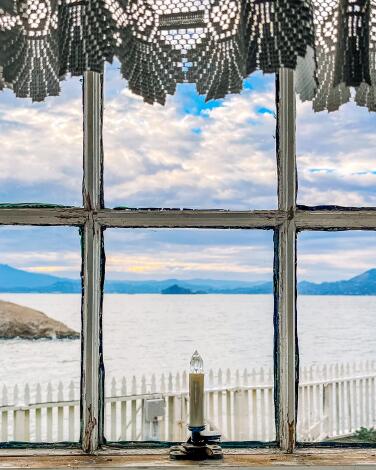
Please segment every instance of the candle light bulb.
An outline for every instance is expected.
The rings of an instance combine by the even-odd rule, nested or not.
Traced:
[[[198,374],[198,373],[202,374],[204,372],[203,365],[203,360],[197,350],[196,349],[192,356],[190,363],[190,372]]]

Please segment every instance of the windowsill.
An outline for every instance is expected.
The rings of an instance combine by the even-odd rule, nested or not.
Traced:
[[[308,466],[315,468],[326,469],[335,467],[343,469],[343,467],[376,469],[376,449],[297,449],[294,454],[286,454],[277,450],[265,449],[224,449],[225,456],[223,461],[206,461],[202,462],[180,461],[170,461],[168,455],[168,450],[164,449],[145,452],[145,450],[124,450],[104,449],[93,455],[88,455],[79,450],[69,449],[71,450],[31,449],[27,450],[5,449],[0,451],[0,468],[10,468],[14,469],[35,468],[51,469],[58,468],[119,468],[124,467],[136,469],[144,468],[177,467],[188,466],[192,468],[208,465],[219,467],[244,468],[291,468],[295,470],[302,469]]]

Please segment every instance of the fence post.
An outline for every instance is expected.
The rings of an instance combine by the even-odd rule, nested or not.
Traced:
[[[183,370],[182,379],[182,417],[183,435],[183,439],[185,440],[187,436],[188,414],[188,385],[187,372]]]
[[[120,413],[121,425],[121,435],[120,439],[124,441],[126,440],[127,422],[127,402],[125,398],[122,398],[121,405]],[[127,388],[126,381],[125,377],[122,378],[121,391],[121,397],[125,397],[127,393]]]
[[[265,397],[266,393],[265,386],[265,372],[263,367],[261,367],[260,372],[260,386],[261,384],[260,393],[260,412],[261,422],[260,420],[261,426],[261,440],[265,440],[266,432],[266,425],[267,425],[265,409]]]
[[[166,413],[164,413],[164,415],[161,420],[160,423],[159,430],[160,436],[160,440],[167,440],[166,429]],[[162,372],[162,374],[160,378],[160,391],[165,401],[165,410],[166,408],[167,402],[165,394],[166,390],[166,383],[165,376]]]
[[[364,381],[365,383],[365,420],[364,422],[368,428],[372,426],[370,412],[371,407],[370,406],[370,388],[369,367],[369,361],[367,361],[366,364],[366,377]]]
[[[145,399],[143,398],[142,397],[140,406],[141,408],[141,440],[145,440],[146,433],[147,434],[149,434],[146,423],[145,416]],[[141,382],[141,394],[145,396],[147,392],[146,381],[145,375],[142,375]]]
[[[30,412],[28,406],[30,403],[30,390],[28,385],[26,383],[24,391],[23,403],[19,407],[19,390],[17,384],[14,388],[14,403],[16,407],[14,414],[14,440],[21,442],[26,442],[30,441]]]
[[[47,440],[48,442],[52,442],[53,428],[52,429],[53,423],[53,412],[52,405],[48,406],[47,407],[46,413],[47,425]],[[47,402],[50,403],[52,402],[52,387],[51,383],[48,383],[47,390],[47,394],[46,399],[47,397]]]
[[[234,438],[236,440],[240,440],[241,428],[241,402],[240,381],[240,377],[239,370],[236,370],[235,375],[235,379],[234,402],[234,416],[233,420]]]
[[[1,424],[2,428],[1,437],[2,442],[7,442],[8,440],[8,426],[9,422],[8,415],[8,411],[6,410],[1,412]],[[2,389],[2,403],[3,407],[8,405],[8,391],[6,386],[4,385]]]
[[[133,397],[131,401],[131,440],[136,440],[137,436],[136,432],[137,409],[137,399]],[[135,396],[137,392],[137,387],[136,378],[137,377],[133,376],[132,381],[132,385],[131,392],[132,396]]]
[[[244,369],[243,374],[243,379],[242,402],[242,410],[240,428],[241,426],[241,437],[240,435],[241,440],[249,440],[249,417],[250,419],[249,410],[249,401],[248,378],[248,373],[247,369]]]
[[[332,407],[333,403],[333,394],[332,383],[325,383],[323,389],[323,405],[325,420],[325,437],[327,438],[332,436],[333,424],[333,411]]]
[[[372,364],[371,389],[370,393],[371,397],[371,426],[373,427],[376,423],[376,403],[375,405],[376,398],[375,387],[376,389],[375,370],[374,364],[372,361]]]
[[[258,438],[258,418],[257,397],[257,392],[256,385],[257,387],[256,376],[256,372],[254,368],[252,369],[251,378],[251,383],[253,388],[251,389],[252,419],[252,429],[251,440],[257,440]]]
[[[173,390],[173,382],[172,375],[170,372],[168,379],[168,391],[170,394],[168,398],[168,440],[173,442],[174,438],[174,434],[175,414],[174,397],[171,395]]]
[[[26,441],[25,434],[26,436],[25,419],[25,409],[21,408],[17,408],[14,413],[14,440],[18,442],[22,442]]]
[[[270,367],[268,371],[267,382],[267,387],[266,391],[267,395],[267,405],[268,403],[267,415],[268,419],[267,424],[268,431],[267,440],[271,441],[275,439],[275,431],[274,408],[274,398],[273,391],[274,385],[273,376],[273,369]]]
[[[344,367],[344,380],[343,384],[344,390],[344,415],[343,422],[344,428],[344,433],[350,433],[351,425],[351,399],[350,386],[351,382],[350,369],[348,362]]]
[[[174,440],[184,440],[185,436],[183,424],[183,401],[181,385],[181,380],[180,375],[178,372],[175,377],[175,395],[174,399],[175,405],[175,427]]]
[[[17,407],[14,412],[14,418],[13,416],[14,424],[14,441],[24,441],[24,437],[25,429],[24,430],[25,418],[24,411],[19,406],[19,394],[18,385],[15,385],[13,393],[13,404]]]
[[[364,416],[364,406],[365,402],[364,397],[364,371],[363,362],[361,362],[360,365],[359,370],[360,374],[359,383],[359,419],[360,421],[359,426],[364,426],[365,421]]]
[[[208,420],[212,423],[214,423],[215,418],[214,409],[214,393],[212,390],[214,386],[214,374],[212,369],[210,369],[209,374],[209,390],[208,394],[209,400],[209,404],[208,408],[207,415]]]
[[[117,427],[117,422],[116,424],[117,419],[116,412],[116,401],[114,400],[115,401],[111,401],[110,409],[111,421],[111,432],[110,436],[112,441],[116,440],[117,431],[116,433]],[[116,381],[114,377],[113,376],[111,383],[111,396],[112,398],[116,397],[117,393]]]
[[[316,390],[315,391],[316,387],[312,382],[313,382],[315,377],[313,365],[311,365],[309,369],[309,380],[311,383],[309,387],[310,403],[310,410],[311,414],[310,417],[311,427],[310,425],[311,431],[311,440],[316,440],[315,431],[314,426],[315,428],[316,422],[316,398],[315,394]]]
[[[182,384],[181,395],[182,405],[181,418],[182,432],[183,440],[185,440],[187,436],[188,407],[187,398],[187,392],[188,388],[187,379],[187,373],[185,370],[182,375]]]
[[[322,368],[321,375],[320,396],[320,402],[319,404],[321,421],[320,432],[321,439],[325,438],[326,429],[327,425],[326,422],[327,418],[325,412],[325,397],[324,397],[327,378],[327,368],[326,363]]]
[[[41,407],[39,407],[35,409],[35,436],[36,442],[41,442],[42,440],[42,411]],[[36,387],[35,400],[36,403],[38,404],[42,402],[42,397],[41,386],[39,382]]]
[[[57,436],[58,441],[63,441],[64,431],[64,407],[62,406],[58,406],[57,414],[57,425],[58,429]],[[58,402],[62,402],[64,401],[63,390],[63,386],[62,382],[59,382],[58,387],[58,391],[57,400]]]
[[[340,427],[339,434],[341,435],[345,434],[346,422],[345,423],[346,419],[345,413],[346,407],[345,399],[346,401],[345,392],[346,387],[345,376],[345,371],[344,364],[340,364],[340,377],[339,381],[340,397],[339,396],[340,402],[339,410],[340,416]]]
[[[227,430],[227,438],[232,441],[232,413],[231,398],[232,400],[231,394],[231,390],[229,389],[231,386],[231,373],[230,369],[227,369],[226,376],[226,408]]]
[[[218,403],[218,427],[222,434],[224,434],[223,423],[223,397],[222,384],[223,378],[222,371],[221,367],[218,371],[218,380],[217,378],[218,384],[218,393],[217,397]]]
[[[356,429],[361,426],[360,416],[361,410],[359,399],[359,375],[358,370],[356,366],[353,362],[352,366],[352,370],[354,375],[353,386],[353,394],[354,402],[353,400],[354,408],[354,428]]]
[[[335,366],[335,381],[333,384],[335,392],[334,394],[335,402],[334,410],[335,412],[335,436],[338,436],[340,433],[340,380],[339,367],[338,362]]]
[[[69,441],[72,441],[71,442],[75,440],[75,407],[74,405],[70,405],[68,409],[68,431]],[[74,401],[75,397],[75,388],[74,383],[72,380],[69,385],[69,401]]]
[[[26,408],[25,411],[25,441],[30,442],[30,410],[29,406],[31,402],[30,395],[30,389],[29,384],[25,384],[24,395],[24,404]]]

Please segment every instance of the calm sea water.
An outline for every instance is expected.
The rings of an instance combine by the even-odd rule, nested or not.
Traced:
[[[248,369],[272,366],[273,335],[273,298],[268,295],[197,295],[193,296],[133,295],[114,295],[105,295],[104,306],[104,354],[107,379],[143,374],[176,372],[187,368],[191,354],[197,348],[203,356],[206,368]],[[304,296],[298,300],[298,326],[302,365],[318,364],[376,359],[376,297]],[[16,339],[8,341],[0,340],[0,385],[31,384],[74,380],[78,385],[80,373],[80,342],[76,340],[48,340],[28,341]],[[34,294],[2,294],[0,298],[38,309],[76,329],[80,329],[80,295]]]

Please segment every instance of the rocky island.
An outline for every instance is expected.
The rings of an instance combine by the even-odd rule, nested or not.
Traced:
[[[183,295],[187,294],[191,294],[193,293],[190,289],[184,288],[176,284],[173,285],[160,291],[163,294],[172,294],[176,295],[177,294],[183,294]]]
[[[182,287],[177,284],[175,284],[165,289],[161,290],[161,294],[184,294],[182,295],[191,294],[205,294],[208,292],[200,290],[198,291],[193,291],[190,289]]]
[[[67,326],[63,323],[53,319],[41,312],[30,308],[13,303],[0,300],[0,339],[11,339],[15,338],[30,339],[76,339],[80,337],[80,334]]]

